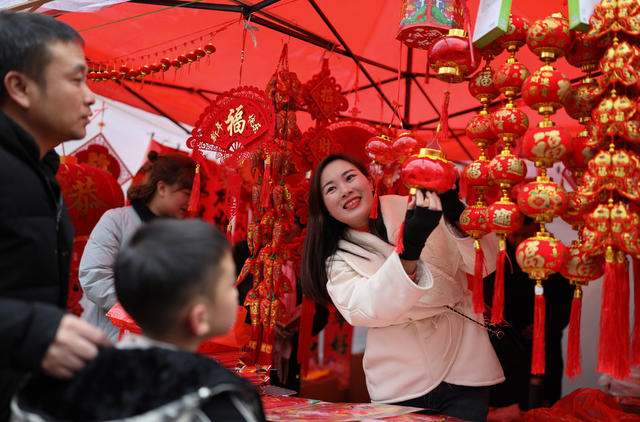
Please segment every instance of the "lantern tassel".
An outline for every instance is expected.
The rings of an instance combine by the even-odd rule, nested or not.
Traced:
[[[298,347],[297,354],[297,360],[300,365],[300,373],[301,377],[305,377],[308,373],[310,353],[311,350],[313,322],[315,311],[315,306],[313,302],[303,295],[301,310]]]
[[[544,289],[540,280],[536,280],[534,307],[534,326],[531,368],[531,374],[536,375],[544,375],[545,369],[545,322],[546,304],[544,294]]]
[[[475,266],[472,287],[472,296],[474,311],[476,313],[484,313],[485,309],[484,296],[483,276],[484,258],[484,254],[481,246],[478,240],[474,238],[474,246],[476,255],[475,258]]]
[[[633,258],[633,267],[634,289],[634,323],[633,332],[632,355],[632,363],[635,365],[640,365],[640,260]]]
[[[200,197],[201,185],[200,164],[196,162],[195,173],[191,190],[188,208],[188,212],[196,212],[198,209]]]
[[[380,179],[377,175],[375,178],[374,196],[373,197],[372,204],[369,216],[370,219],[374,219],[374,220],[378,218],[379,195],[380,185]]]
[[[609,246],[605,253],[605,273],[603,286],[600,325],[600,336],[598,348],[598,359],[596,371],[608,374],[617,379],[624,379],[628,376],[630,369],[630,350],[628,330],[629,326],[628,313],[628,297],[629,291],[628,280],[624,263],[617,264],[613,248]],[[626,300],[626,308],[623,306]],[[626,289],[626,296],[623,296]],[[618,276],[620,281],[618,286]]]
[[[492,305],[491,323],[498,324],[503,321],[504,301],[504,282],[505,270],[506,248],[506,242],[503,235],[499,240],[499,250],[497,257]]]
[[[580,337],[581,312],[582,304],[582,289],[580,284],[576,284],[572,303],[568,333],[567,358],[566,369],[565,373],[567,377],[573,380],[575,376],[581,374],[581,360]]]

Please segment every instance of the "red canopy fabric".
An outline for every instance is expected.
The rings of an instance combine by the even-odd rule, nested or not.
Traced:
[[[359,87],[371,84],[351,58],[338,53],[346,49],[340,40],[356,55],[363,58],[362,65],[376,83],[396,78],[398,65],[404,73],[407,69],[407,50],[395,38],[400,18],[401,2],[384,0],[316,0],[318,6],[338,35],[334,34],[308,0],[282,0],[256,12],[246,33],[239,13],[133,3],[124,3],[93,13],[66,13],[57,17],[80,31],[86,42],[86,54],[90,61],[118,67],[124,64],[132,67],[156,62],[165,57],[173,57],[204,45],[212,39],[217,51],[204,59],[179,69],[145,77],[144,80],[155,84],[104,82],[91,83],[92,89],[99,94],[154,113],[163,113],[177,121],[193,125],[210,100],[215,99],[216,94],[243,84],[264,88],[276,68],[283,44],[288,42],[290,68],[304,83],[320,70],[322,58],[328,57],[331,72],[344,91],[353,90],[357,79]],[[424,76],[419,76],[412,82],[409,96],[405,92],[405,79],[382,84],[380,88],[390,101],[402,104],[408,99],[408,122],[413,125],[425,122],[419,128],[427,138],[437,125],[438,115],[446,89],[451,92],[450,116],[449,124],[463,144],[464,148],[452,137],[441,146],[451,160],[465,161],[477,156],[479,150],[464,137],[464,129],[475,110],[456,115],[480,104],[468,93],[467,83],[451,85],[432,78],[426,84]],[[358,118],[390,124],[393,112],[374,88],[367,88],[358,92]],[[533,21],[556,12],[567,14],[566,3],[555,0],[512,0],[512,11]],[[271,24],[288,27],[293,32],[336,44],[335,51],[306,42],[266,27]],[[533,72],[543,64],[524,46],[516,57]],[[426,64],[426,51],[414,50],[410,71],[424,75]],[[561,110],[552,119],[574,133],[582,128]],[[561,58],[554,65],[571,79],[582,74]],[[305,112],[298,112],[298,123],[303,131],[314,123]],[[198,3],[239,5],[239,1],[204,0]],[[532,125],[542,119],[523,104],[519,104],[527,111]],[[478,0],[467,0],[474,22]],[[501,66],[507,58],[504,54],[493,61],[493,68]],[[354,105],[356,95],[352,92],[347,94],[350,110]],[[244,43],[244,61],[241,81],[240,74],[243,39]]]

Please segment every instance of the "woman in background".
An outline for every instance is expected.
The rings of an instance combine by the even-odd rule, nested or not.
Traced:
[[[455,226],[464,207],[453,190],[439,196],[431,192],[417,192],[408,205],[406,196],[380,196],[380,217],[374,220],[369,217],[373,199],[372,185],[363,166],[348,156],[331,154],[316,167],[311,183],[309,197],[309,219],[302,260],[302,289],[308,297],[322,303],[332,302],[351,325],[368,327],[363,364],[371,401],[421,407],[428,414],[443,414],[474,421],[485,421],[488,410],[489,386],[504,381],[504,376],[487,334],[482,315],[474,313],[465,273],[473,273],[475,256],[473,240]],[[395,244],[403,219],[403,253],[397,254]],[[491,248],[485,247],[488,265],[495,261],[496,241]]]
[[[117,301],[114,284],[113,268],[118,252],[125,241],[135,232],[138,227],[156,217],[167,217],[182,218],[186,217],[196,165],[192,159],[185,155],[176,153],[149,156],[151,163],[143,182],[129,187],[127,195],[131,205],[109,210],[103,215],[93,230],[84,250],[79,269],[79,281],[89,302],[86,306],[82,318],[103,329],[112,341],[117,342],[119,331],[105,315]]]

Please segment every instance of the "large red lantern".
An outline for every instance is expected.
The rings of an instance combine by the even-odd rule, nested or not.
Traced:
[[[521,91],[522,86],[524,82],[530,75],[530,73],[526,66],[519,62],[515,61],[510,61],[510,59],[495,73],[494,80],[495,88],[500,92],[504,94],[508,97],[512,97]]]
[[[552,67],[545,65],[532,74],[524,83],[522,87],[522,96],[526,104],[533,109],[544,115],[552,114],[566,103],[570,92],[571,83],[566,76]]]
[[[555,217],[563,214],[567,207],[567,194],[563,188],[556,183],[552,181],[547,177],[538,177],[536,180],[525,185],[520,190],[517,200],[518,205],[522,213],[534,219],[539,223],[544,223],[549,222]]]
[[[494,84],[494,74],[493,69],[489,66],[486,67],[474,75],[469,81],[469,91],[473,97],[480,101],[483,105],[487,104],[496,98],[499,94]]]
[[[412,189],[425,189],[439,193],[443,193],[451,189],[457,178],[457,172],[455,166],[446,159],[442,151],[426,148],[422,148],[419,154],[408,158],[404,163],[402,167],[401,174],[402,179],[406,186]]]
[[[461,215],[459,220],[460,226],[464,231],[475,238],[479,238],[490,232],[487,225],[488,221],[487,205],[475,204],[466,208]]]
[[[473,116],[466,127],[466,133],[470,140],[473,142],[482,150],[496,141],[497,137],[492,128],[492,118],[490,114],[486,113],[480,113]]]
[[[548,276],[561,270],[564,263],[568,258],[568,252],[566,247],[557,239],[547,232],[538,232],[535,236],[526,239],[517,246],[516,253],[516,258],[519,265],[524,272],[528,273],[531,278],[535,280],[546,280]]]
[[[529,22],[525,18],[518,16],[510,15],[508,27],[506,33],[500,36],[495,42],[511,53],[513,53],[526,43],[528,28],[529,30]]]
[[[479,53],[476,48],[472,46],[462,29],[451,29],[446,36],[441,37],[434,42],[429,49],[428,54],[428,61],[429,65],[434,71],[437,79],[450,83],[458,83],[462,82],[477,69],[480,61],[475,58],[479,57]],[[470,51],[471,46],[476,51]]]
[[[550,167],[553,163],[561,160],[571,150],[572,142],[571,137],[564,129],[554,126],[540,127],[531,130],[526,133],[522,140],[521,151],[522,156],[534,162],[536,167]]]
[[[539,56],[542,61],[551,62],[564,55],[571,43],[571,38],[567,19],[559,13],[555,13],[550,16],[536,21],[529,27],[527,34],[527,44],[533,53]]]
[[[492,114],[492,128],[495,135],[507,144],[512,144],[518,138],[525,134],[529,126],[528,118],[526,114],[511,104],[508,104]]]

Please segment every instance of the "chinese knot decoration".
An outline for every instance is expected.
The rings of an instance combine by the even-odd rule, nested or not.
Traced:
[[[273,105],[264,92],[255,87],[239,87],[221,94],[208,106],[200,116],[186,143],[189,148],[194,149],[215,151],[223,156],[228,156],[232,153],[246,152],[248,154],[263,140],[269,140],[273,137],[275,118]]]
[[[321,71],[312,77],[312,79],[303,85],[303,93],[305,102],[313,119],[319,122],[327,122],[335,120],[340,112],[348,110],[348,102],[346,98],[342,93],[342,89],[336,82],[335,78],[330,75],[330,71],[328,65],[328,59],[324,59]]]

